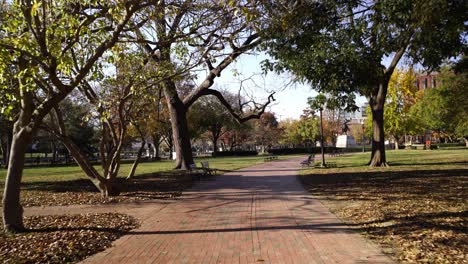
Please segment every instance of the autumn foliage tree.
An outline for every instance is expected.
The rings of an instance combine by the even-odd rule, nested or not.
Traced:
[[[417,123],[411,115],[410,112],[411,107],[416,103],[418,89],[415,84],[416,80],[415,74],[412,68],[408,69],[396,69],[390,79],[388,86],[388,93],[386,101],[386,106],[384,111],[385,127],[386,136],[387,135],[394,138],[395,142],[395,148],[398,148],[398,143],[405,134],[411,134],[415,132],[415,128]]]
[[[2,22],[0,26],[0,88],[5,90],[9,80],[4,74],[6,67],[13,67],[13,76],[18,82],[18,87],[9,95],[20,104],[18,118],[14,125],[11,149],[3,199],[3,223],[6,231],[18,231],[24,228],[22,218],[22,208],[20,204],[20,184],[23,171],[25,151],[42,123],[43,119],[94,70],[103,54],[115,45],[122,33],[128,30],[127,26],[133,15],[147,3],[140,1],[83,1],[70,3],[69,1],[56,1],[52,3],[45,1],[10,1],[3,5]]]
[[[165,78],[161,85],[168,104],[175,148],[177,155],[175,168],[189,169],[193,161],[187,116],[189,108],[200,98],[207,95],[215,96],[238,121],[242,122],[259,117],[266,107],[273,99],[271,94],[265,103],[252,103],[243,105],[239,108],[233,107],[219,90],[211,89],[216,78],[234,61],[244,53],[255,48],[262,42],[254,24],[259,5],[259,1],[223,1],[217,2],[168,0],[159,1],[146,11],[144,15],[148,22],[132,34],[127,36],[127,41],[133,41],[145,51],[148,57],[158,68],[159,74]],[[204,68],[207,74],[203,80],[189,93],[185,95],[181,94],[177,86],[176,77],[188,71],[198,67]]]
[[[330,1],[290,1],[283,12],[272,10],[271,24],[275,25],[268,33],[271,40],[264,46],[277,61],[265,64],[266,68],[281,71],[286,69],[291,71],[300,79],[311,84],[313,88],[323,92],[328,92],[344,98],[354,93],[367,97],[372,113],[372,150],[370,166],[387,166],[385,151],[384,108],[387,98],[389,81],[400,60],[405,57],[414,63],[418,63],[428,68],[437,68],[443,59],[458,55],[462,48],[466,43],[466,24],[468,13],[465,1],[460,0],[452,1],[415,1],[409,0],[387,1]],[[384,59],[390,63],[383,63]]]

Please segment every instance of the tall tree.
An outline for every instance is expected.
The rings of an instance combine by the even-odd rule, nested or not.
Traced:
[[[232,116],[227,110],[219,101],[216,97],[208,96],[203,98],[193,105],[189,115],[193,115],[194,116],[190,119],[193,123],[197,123],[200,128],[202,132],[207,132],[211,141],[213,145],[213,153],[217,154],[218,150],[218,143],[220,138],[228,131],[235,126],[236,122]],[[223,96],[229,100],[229,98],[235,98],[231,95],[226,95],[227,92],[223,92]]]
[[[426,90],[422,99],[416,103],[412,110],[417,119],[421,121],[424,128],[446,134],[451,137],[463,139],[468,147],[468,108],[466,103],[468,99],[468,74],[466,70],[458,73],[445,69],[441,75],[442,84],[439,88]]]
[[[3,90],[8,83],[3,74],[6,67],[14,66],[14,76],[18,83],[18,88],[9,95],[21,104],[18,117],[13,130],[13,136],[3,200],[3,222],[5,231],[16,231],[24,229],[22,218],[22,208],[20,204],[20,185],[24,164],[24,156],[27,148],[46,115],[53,109],[88,76],[104,53],[115,45],[120,35],[128,29],[127,25],[135,12],[145,5],[142,1],[83,1],[70,3],[69,1],[8,1],[4,7],[6,11],[2,16],[0,27],[0,86]],[[73,67],[74,60],[79,67]]]
[[[250,102],[250,111],[245,111],[248,103],[241,105],[238,110],[225,99],[220,91],[211,88],[216,78],[220,76],[223,70],[244,53],[255,48],[260,44],[261,40],[252,21],[258,13],[257,1],[222,1],[218,2],[208,1],[163,0],[147,11],[148,23],[142,28],[137,30],[133,36],[128,36],[129,41],[134,41],[143,48],[151,60],[159,66],[158,70],[165,79],[162,83],[163,90],[169,109],[176,155],[176,168],[189,169],[193,161],[187,116],[188,109],[202,96],[211,95],[215,96],[238,121],[242,122],[259,117],[269,103],[274,99],[271,94],[265,103]],[[181,94],[177,86],[176,77],[196,67],[203,67],[208,73],[196,88],[186,95]]]
[[[254,129],[253,134],[256,144],[262,146],[262,152],[265,152],[265,150],[270,148],[274,145],[279,143],[279,135],[280,131],[278,128],[279,124],[273,112],[264,112],[258,120],[255,120],[253,127]]]
[[[410,110],[416,101],[418,89],[415,84],[416,77],[411,67],[408,70],[400,69],[395,70],[389,81],[388,90],[388,94],[386,102],[386,106],[384,110],[385,128],[386,135],[394,138],[395,142],[395,148],[398,149],[400,138],[406,134],[410,134],[414,132],[416,123],[415,123],[410,114]]]
[[[345,1],[327,0],[323,1],[290,1],[288,11],[271,11],[275,15],[271,21],[276,26],[276,30],[267,31],[272,40],[265,45],[270,51],[271,56],[279,60],[276,64],[267,63],[265,67],[278,70],[290,69],[298,78],[311,83],[314,88],[324,92],[331,92],[344,97],[356,92],[367,97],[372,113],[373,122],[372,151],[370,166],[387,166],[384,141],[384,107],[388,90],[388,82],[400,60],[405,57],[428,68],[437,68],[443,59],[458,54],[466,41],[467,4],[462,0],[444,0],[418,1],[408,0],[386,1],[368,1],[363,0]],[[388,64],[384,66],[383,60],[389,60]]]

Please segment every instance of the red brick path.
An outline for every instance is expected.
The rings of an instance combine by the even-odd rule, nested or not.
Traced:
[[[296,178],[300,158],[287,161],[276,161],[225,174],[214,179],[203,181],[187,192],[176,202],[161,204],[144,204],[129,210],[140,210],[139,216],[143,221],[141,227],[116,241],[112,247],[85,260],[86,263],[252,263],[393,263],[390,259],[381,253],[378,247],[366,241],[362,237],[345,226],[319,202],[308,195]]]

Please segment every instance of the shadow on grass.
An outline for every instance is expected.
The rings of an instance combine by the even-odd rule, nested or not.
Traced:
[[[182,173],[160,172],[162,173],[152,173],[139,175],[129,181],[124,178],[117,178],[115,181],[122,193],[122,196],[136,196],[144,194],[147,196],[149,192],[164,192],[179,191],[191,185],[192,181],[191,175]],[[58,181],[52,182],[48,181],[32,182],[22,183],[22,189],[28,191],[41,191],[59,193],[70,192],[83,193],[88,192],[97,194],[98,190],[89,179],[77,179],[77,180],[65,181]]]
[[[414,163],[396,162],[390,162],[390,165],[393,166],[419,166],[423,165],[427,166],[436,165],[468,165],[468,160],[466,161],[452,161],[434,162],[422,162]]]
[[[433,198],[439,196],[445,199],[452,199],[449,197],[459,197],[461,192],[466,197],[468,194],[468,188],[466,184],[468,181],[468,170],[464,169],[449,169],[447,170],[420,170],[388,171],[384,172],[380,171],[348,172],[302,175],[300,179],[309,191],[313,194],[321,196],[326,196],[331,198],[345,196],[350,200],[372,200],[377,198],[381,199],[381,195],[371,195],[374,194],[383,194],[385,199],[389,201],[401,198],[400,195],[405,195],[406,199],[414,196],[429,195]]]
[[[399,171],[372,171],[301,175],[300,179],[310,193],[322,200],[349,224],[379,239],[386,238],[396,239],[410,243],[424,239],[424,244],[421,249],[428,252],[438,251],[441,255],[450,248],[466,248],[466,234],[468,234],[468,212],[465,204],[468,199],[468,169],[445,169],[423,170],[410,169]],[[436,249],[430,247],[431,243],[436,245]]]
[[[468,166],[468,160],[462,161],[452,161],[430,162],[418,162],[416,163],[412,161],[408,160],[409,161],[392,162],[388,162],[391,167],[403,166],[408,167],[414,167],[427,166],[448,165],[463,165]],[[337,167],[340,168],[359,168],[366,167],[368,166],[366,162],[360,163],[351,163],[353,164],[341,163],[340,165],[340,161],[331,160],[331,162],[337,162]],[[316,162],[315,167],[319,167],[320,163]]]

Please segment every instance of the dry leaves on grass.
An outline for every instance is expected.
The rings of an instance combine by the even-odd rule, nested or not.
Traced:
[[[1,231],[0,238],[0,262],[5,263],[62,263],[77,262],[110,246],[112,242],[130,230],[135,228],[139,225],[135,218],[127,215],[114,213],[103,213],[99,214],[62,215],[56,216],[39,216],[25,217],[24,222],[29,231],[24,233],[14,234],[6,234]]]
[[[21,194],[21,202],[24,207],[39,206],[64,206],[69,205],[102,204],[138,201],[156,199],[171,199],[180,196],[184,190],[192,185],[192,178],[188,175],[165,175],[156,174],[138,177],[130,182],[120,179],[121,193],[119,196],[111,197],[103,197],[92,184],[91,181],[85,179],[65,182],[45,182],[23,183]],[[0,195],[4,194],[0,191]]]
[[[333,173],[301,176],[301,180],[312,194],[323,201],[326,206],[339,217],[352,226],[356,226],[366,233],[369,237],[379,242],[385,247],[390,247],[402,263],[467,263],[468,254],[468,206],[466,202],[468,198],[468,170],[438,170],[434,171],[420,170],[411,171],[350,173]]]

